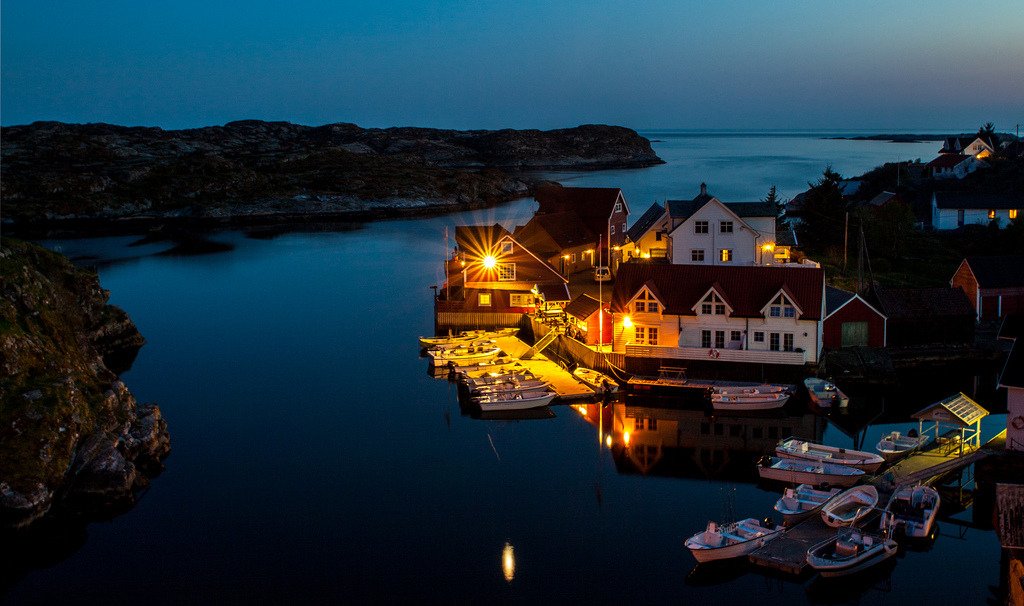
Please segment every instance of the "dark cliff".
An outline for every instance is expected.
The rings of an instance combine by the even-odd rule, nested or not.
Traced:
[[[66,506],[73,512],[104,510],[131,502],[138,489],[146,485],[150,475],[160,470],[160,460],[170,451],[166,423],[156,405],[139,405],[111,368],[138,350],[144,340],[124,311],[107,304],[108,293],[100,287],[96,274],[72,266],[64,257],[31,244],[5,239],[0,242],[0,527],[23,527],[55,508]]]
[[[220,126],[186,130],[47,122],[2,128],[2,196],[5,224],[15,228],[71,220],[94,219],[154,219],[311,218],[353,215],[390,215],[458,210],[488,206],[529,194],[533,182],[522,171],[558,169],[581,170],[648,166],[661,163],[647,140],[627,128],[595,125],[547,131],[531,130],[462,131],[414,128],[364,129],[350,123],[312,127],[280,122],[242,121]]]

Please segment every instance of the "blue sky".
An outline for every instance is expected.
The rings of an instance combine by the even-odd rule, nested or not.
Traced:
[[[60,2],[5,0],[0,11],[0,122],[7,125],[46,119],[171,127],[204,126],[248,117],[308,123],[353,122],[365,126],[413,125],[458,128],[552,128],[587,123],[615,123],[637,128],[762,128],[973,129],[987,120],[1008,131],[1024,119],[1024,7],[1020,0],[899,2],[850,1],[702,2],[678,1],[494,2],[230,2]]]

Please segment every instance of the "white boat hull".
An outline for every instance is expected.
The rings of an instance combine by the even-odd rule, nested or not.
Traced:
[[[709,525],[709,530],[700,532],[692,536],[685,541],[685,545],[699,563],[728,559],[745,556],[785,533],[783,528],[768,528],[761,526],[759,522],[753,519],[747,519],[718,528],[713,523]]]
[[[824,578],[831,578],[851,575],[863,571],[879,564],[897,553],[898,547],[895,541],[882,539],[855,557],[834,559],[817,555],[828,542],[811,548],[807,555],[807,562],[810,567],[815,570]]]
[[[862,451],[849,450],[790,438],[783,441],[776,448],[776,454],[781,457],[855,467],[869,473],[874,473],[886,461],[879,455]]]
[[[874,486],[867,485],[850,488],[832,499],[821,508],[821,519],[828,525],[832,527],[850,526],[854,525],[873,511],[877,505],[879,496],[877,490]]]
[[[526,394],[518,394],[523,397],[481,397],[476,399],[481,410],[486,412],[524,410],[546,406],[552,402],[557,395],[553,392],[545,392],[546,395],[531,397]]]
[[[770,394],[747,395],[735,394],[712,394],[711,401],[714,409],[723,411],[732,410],[765,410],[781,408],[786,404],[790,396],[782,393],[772,393]]]
[[[771,458],[771,465],[758,465],[758,471],[761,478],[794,484],[808,484],[815,486],[827,483],[834,486],[849,487],[857,483],[864,475],[864,471],[855,468],[790,459],[781,460],[777,458]]]

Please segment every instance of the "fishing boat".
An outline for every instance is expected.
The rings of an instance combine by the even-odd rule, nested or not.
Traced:
[[[523,410],[542,407],[550,404],[557,394],[549,389],[540,388],[528,390],[512,390],[482,395],[474,397],[473,401],[478,404],[482,411],[496,411]]]
[[[931,532],[941,501],[939,494],[934,488],[925,485],[913,486],[908,485],[897,489],[893,494],[887,505],[880,524],[883,530],[887,528],[892,532],[900,530],[908,537],[918,538],[927,537]]]
[[[429,347],[426,351],[449,350],[464,348],[489,346],[493,347],[497,345],[496,339],[480,338],[475,339],[463,340],[437,344]]]
[[[776,454],[782,457],[831,463],[855,467],[870,473],[875,472],[885,461],[880,455],[863,451],[849,450],[815,443],[791,437],[780,442],[776,448]]]
[[[500,355],[501,351],[499,347],[485,346],[470,346],[450,349],[433,350],[427,351],[435,365],[442,365],[450,362],[456,365],[467,365],[492,360]]]
[[[823,484],[846,487],[852,486],[865,475],[864,471],[855,467],[822,462],[765,456],[758,464],[758,470],[760,478],[794,484],[809,484],[813,486],[819,486]]]
[[[744,556],[783,534],[784,530],[781,526],[775,526],[768,518],[764,522],[750,518],[721,526],[714,522],[709,522],[706,530],[697,533],[686,540],[685,545],[699,563]]]
[[[881,536],[866,534],[856,529],[844,528],[835,536],[810,548],[807,553],[806,560],[809,566],[818,572],[823,577],[838,577],[856,573],[876,565],[897,553],[897,543],[891,539]]]
[[[586,385],[599,393],[614,393],[618,391],[619,385],[615,380],[608,376],[595,370],[583,367],[578,367],[572,371],[573,376]]]
[[[833,488],[829,490],[817,490],[807,484],[802,484],[794,488],[786,488],[782,497],[776,502],[774,509],[782,515],[785,524],[789,525],[820,509],[823,504],[840,492],[840,488]]]
[[[747,393],[731,393],[725,394],[712,391],[710,398],[714,410],[764,410],[780,408],[784,406],[791,396],[787,392],[776,392],[762,393],[755,391]]]
[[[916,430],[911,429],[908,435],[903,435],[897,431],[890,432],[882,437],[876,446],[876,449],[886,461],[890,461],[912,451],[919,449],[929,442],[930,436],[926,435],[918,436]]]
[[[824,522],[832,527],[851,526],[855,524],[873,511],[878,502],[879,497],[876,487],[869,485],[864,485],[851,488],[837,495],[822,507],[821,516]]]
[[[834,383],[813,377],[809,377],[803,381],[808,391],[812,403],[822,408],[829,408],[833,406],[844,407],[848,405],[849,399]]]

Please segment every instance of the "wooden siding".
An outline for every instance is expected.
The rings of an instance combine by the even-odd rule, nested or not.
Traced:
[[[802,365],[807,363],[805,352],[733,350],[727,349],[716,350],[718,357],[711,357],[707,348],[651,346],[639,345],[625,345],[625,356],[633,357],[697,360],[711,360],[723,362],[734,362],[791,365]]]
[[[950,285],[955,288],[958,287],[962,288],[972,306],[975,310],[976,314],[980,314],[978,307],[980,302],[978,295],[978,283],[966,262],[962,262],[953,276],[950,281]]]
[[[456,329],[483,329],[503,327],[516,327],[521,325],[524,315],[516,313],[492,313],[470,312],[451,312],[439,311],[436,315],[436,326],[440,333],[449,328]]]
[[[823,344],[826,349],[838,349],[842,347],[842,324],[849,322],[868,322],[868,347],[885,347],[885,319],[858,298],[854,298],[835,313],[824,321],[823,338]]]

